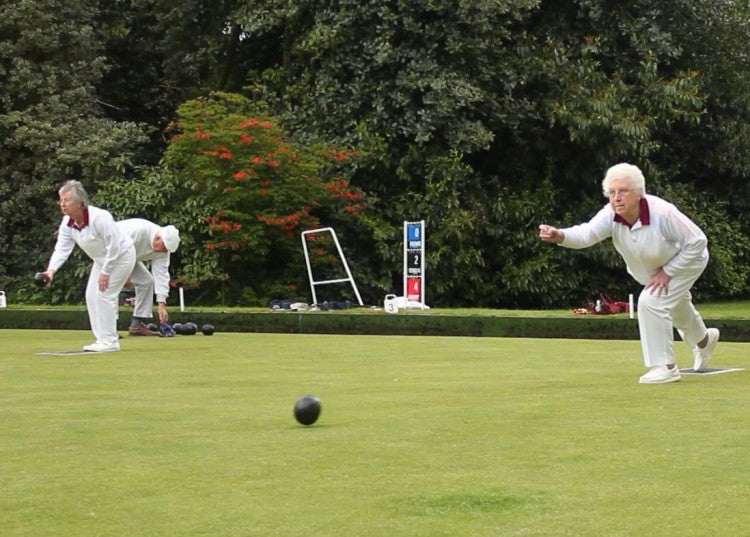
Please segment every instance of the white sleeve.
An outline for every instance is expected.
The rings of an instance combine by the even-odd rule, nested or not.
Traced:
[[[70,229],[67,224],[69,217],[64,217],[58,229],[57,240],[52,254],[48,264],[48,270],[57,271],[66,261],[72,252],[76,244],[70,232]]]
[[[162,302],[166,303],[169,292],[169,284],[170,276],[169,272],[170,254],[166,253],[165,255],[157,257],[151,261],[151,272],[154,279],[154,290],[157,303]]]
[[[614,213],[610,206],[606,204],[589,222],[566,228],[560,229],[564,234],[564,239],[560,246],[576,249],[580,249],[589,247],[607,238],[611,237],[612,233],[612,225],[614,217]]]
[[[668,275],[673,276],[690,266],[694,262],[702,258],[707,246],[707,238],[701,229],[685,215],[674,206],[670,205],[669,209],[660,221],[661,232],[666,239],[679,244],[680,248],[677,254],[668,261],[662,268]]]
[[[97,218],[93,219],[91,223],[97,235],[101,237],[104,243],[106,253],[102,268],[101,273],[107,275],[111,275],[114,263],[122,254],[122,246],[121,233],[117,227],[112,216],[109,212],[102,210]]]

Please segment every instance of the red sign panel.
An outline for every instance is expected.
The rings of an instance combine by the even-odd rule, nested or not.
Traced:
[[[421,278],[407,278],[407,301],[421,302],[422,298],[422,282]]]

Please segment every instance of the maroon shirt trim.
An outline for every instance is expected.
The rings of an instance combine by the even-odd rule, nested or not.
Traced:
[[[79,226],[72,217],[69,217],[69,222],[68,220],[67,226],[80,231],[81,230],[88,226],[89,222],[89,214],[88,207],[83,208],[83,223]]]
[[[640,214],[639,219],[642,225],[650,225],[650,213],[648,203],[645,197],[644,197],[639,200],[640,206]],[[625,225],[629,227],[629,228],[633,226],[618,214],[615,214],[614,221]]]

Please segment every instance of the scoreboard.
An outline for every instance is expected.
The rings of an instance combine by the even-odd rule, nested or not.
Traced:
[[[426,308],[425,303],[425,222],[423,221],[404,222],[404,255],[403,262],[404,284],[404,295],[407,307],[417,307]]]

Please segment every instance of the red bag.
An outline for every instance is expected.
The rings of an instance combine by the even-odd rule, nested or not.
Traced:
[[[579,315],[591,314],[598,315],[602,315],[624,313],[628,312],[629,305],[627,302],[615,301],[611,296],[606,293],[600,293],[600,299],[596,305],[592,302],[587,303],[588,308],[577,308],[573,310],[573,313]]]
[[[611,314],[624,313],[628,312],[629,304],[626,302],[616,301],[609,295],[605,293],[600,293],[600,302],[601,306],[599,311],[591,311],[592,314]]]

